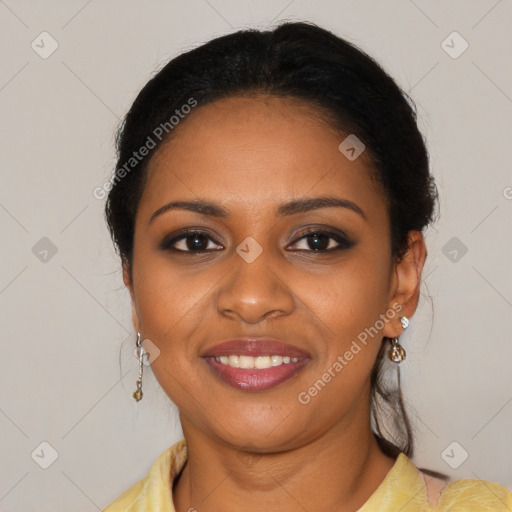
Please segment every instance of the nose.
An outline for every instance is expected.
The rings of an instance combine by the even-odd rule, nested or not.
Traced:
[[[232,270],[228,273],[216,295],[216,306],[220,314],[237,319],[248,324],[256,324],[264,320],[283,315],[290,315],[295,306],[292,293],[285,279],[283,272],[279,272],[275,259],[268,251],[263,250],[259,257],[250,263],[246,261],[237,253],[233,254]]]

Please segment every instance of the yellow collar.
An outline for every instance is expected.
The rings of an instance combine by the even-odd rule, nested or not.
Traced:
[[[362,507],[356,512],[480,512],[484,511],[507,512],[512,511],[512,494],[502,485],[487,481],[472,479],[462,479],[448,483],[442,492],[437,504],[433,505],[429,503],[424,479],[421,473],[405,454],[400,453],[393,466],[379,486]],[[102,512],[175,512],[172,497],[172,483],[184,466],[187,459],[187,449],[184,438],[173,445],[158,457],[146,477],[130,488]]]

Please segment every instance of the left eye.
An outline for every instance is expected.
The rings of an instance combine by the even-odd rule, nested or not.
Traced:
[[[192,232],[186,232],[180,236],[176,237],[169,241],[165,241],[162,245],[162,249],[172,249],[179,252],[200,252],[214,250],[219,250],[218,248],[222,246],[210,247],[210,244],[216,245],[212,238],[206,233],[198,231]]]
[[[295,246],[302,241],[306,247],[298,248],[296,247],[297,250],[304,250],[310,252],[325,252],[343,249],[347,249],[354,245],[352,241],[337,233],[315,230],[317,231],[310,231],[297,240],[294,244]]]

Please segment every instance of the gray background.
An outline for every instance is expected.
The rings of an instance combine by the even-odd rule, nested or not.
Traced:
[[[460,478],[483,478],[512,487],[512,388],[510,331],[512,327],[512,176],[511,172],[512,74],[510,66],[512,1],[249,1],[229,0],[153,1],[0,1],[1,37],[0,92],[2,161],[0,303],[2,347],[0,421],[0,510],[5,511],[98,511],[145,474],[158,455],[181,436],[177,415],[147,367],[144,382],[145,398],[138,404],[132,399],[138,363],[131,353],[134,340],[128,299],[103,220],[103,202],[93,197],[93,189],[104,184],[114,166],[113,131],[140,89],[159,65],[178,53],[216,36],[247,26],[264,27],[282,19],[311,20],[355,42],[379,60],[417,102],[420,128],[429,140],[432,168],[441,191],[441,220],[427,232],[428,254],[421,305],[402,339],[409,355],[403,366],[404,389],[417,434],[415,463]]]

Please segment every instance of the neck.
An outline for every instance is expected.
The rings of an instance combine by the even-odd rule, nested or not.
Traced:
[[[381,452],[369,425],[362,429],[360,422],[353,422],[351,427],[343,426],[343,432],[335,428],[309,443],[292,450],[274,453],[252,454],[235,449],[205,435],[182,418],[183,431],[187,442],[187,463],[176,485],[174,493],[174,503],[177,512],[193,510],[213,512],[229,512],[249,509],[255,512],[281,509],[291,512],[309,510],[353,511],[361,507],[378,487],[395,462]]]

